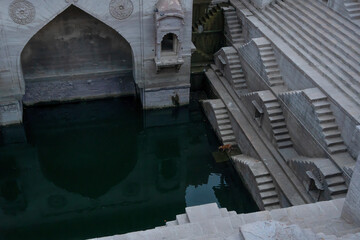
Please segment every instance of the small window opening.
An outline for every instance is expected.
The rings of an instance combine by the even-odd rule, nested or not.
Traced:
[[[176,52],[177,42],[177,38],[175,34],[170,33],[166,35],[165,35],[163,39],[161,44],[161,48],[162,52],[169,53],[174,53]]]

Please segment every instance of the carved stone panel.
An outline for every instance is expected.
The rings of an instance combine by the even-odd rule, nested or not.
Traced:
[[[30,2],[25,0],[15,0],[10,4],[9,9],[9,14],[11,18],[14,22],[19,24],[24,25],[31,23],[35,18],[36,13],[34,5]]]
[[[133,4],[131,0],[111,0],[109,7],[110,14],[115,18],[121,20],[128,18],[132,13],[134,8]]]

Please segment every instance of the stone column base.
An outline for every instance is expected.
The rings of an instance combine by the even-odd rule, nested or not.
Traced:
[[[151,109],[171,107],[175,107],[184,105],[188,105],[190,101],[190,85],[185,85],[183,86],[178,86],[166,88],[149,88],[145,90],[141,89],[141,99],[144,109]]]
[[[0,125],[2,126],[14,124],[18,124],[22,123],[22,105],[20,101],[16,100],[0,100]]]

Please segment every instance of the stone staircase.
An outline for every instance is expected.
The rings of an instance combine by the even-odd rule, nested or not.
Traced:
[[[360,40],[360,28],[346,19],[342,18],[336,13],[325,7],[319,1],[303,0],[288,0],[284,1],[278,1],[262,11],[257,10],[250,4],[244,1],[240,3],[246,5],[255,16],[278,37],[283,41],[297,54],[312,66],[317,66],[313,69],[318,72],[324,79],[323,84],[330,84],[348,97],[348,99],[360,104]]]
[[[231,75],[231,82],[235,90],[245,90],[247,89],[247,85],[244,72],[243,71],[238,54],[236,50],[234,48],[233,50],[235,51],[229,52],[227,53],[227,57],[230,71]]]
[[[253,183],[249,190],[253,196],[253,197],[257,202],[260,201],[258,204],[261,209],[269,210],[279,208],[281,208],[279,198],[272,177],[267,169],[264,164],[260,161],[245,155],[239,155],[235,156],[232,156],[233,163],[238,172],[240,172],[242,176],[249,176],[250,172],[253,178],[251,182]],[[246,168],[249,172],[244,172]],[[253,191],[255,187],[257,191]]]
[[[97,240],[129,239],[136,240],[152,240],[152,239],[181,240],[249,240],[256,236],[260,239],[306,239],[310,240],[331,239],[348,240],[359,239],[359,228],[355,225],[350,224],[344,221],[341,217],[341,210],[344,203],[344,199],[336,199],[338,200],[327,201],[275,210],[258,212],[246,214],[237,214],[231,210],[230,212],[223,208],[219,209],[215,203],[191,207],[187,207],[184,214],[177,216],[175,221],[166,222],[167,225],[144,231],[134,232],[122,235],[99,238]],[[326,235],[322,233],[326,230]]]
[[[277,98],[269,91],[262,91],[259,95],[264,104],[265,110],[269,118],[272,134],[273,132],[273,138],[278,148],[281,149],[289,148],[293,147],[293,142],[292,144],[291,138],[288,131],[282,109],[279,103]]]
[[[210,103],[214,112],[217,123],[218,132],[220,136],[219,137],[222,142],[223,145],[231,144],[232,145],[236,145],[236,140],[231,124],[228,112],[225,105],[224,105],[223,101],[218,99],[219,100],[214,100]]]
[[[270,42],[266,40],[264,44],[258,45],[260,54],[261,60],[264,66],[264,70],[267,76],[269,83],[270,87],[278,86],[280,85],[284,85],[284,82],[282,78],[278,64],[276,60],[275,54]]]
[[[196,22],[192,25],[192,31],[194,32],[198,32],[201,25],[202,30],[206,30],[207,29],[217,20],[217,15],[218,17],[220,13],[221,15],[221,8],[219,5],[215,5],[210,9],[209,9],[207,13]]]
[[[306,171],[311,171],[317,176],[319,181],[324,185],[325,189],[324,190],[328,193],[325,195],[331,199],[345,198],[348,189],[342,171],[338,169],[336,165],[328,159],[324,158],[313,158],[299,157],[294,159],[289,160],[289,165],[297,171],[303,171],[302,173],[296,172],[302,176],[304,176]]]
[[[232,7],[223,7],[224,16],[225,20],[225,35],[228,40],[231,44],[244,44],[245,42],[242,31],[242,26],[237,16],[235,9]]]
[[[276,141],[276,145],[281,149],[293,147],[292,141],[288,131],[282,109],[278,101],[274,99],[275,100],[270,100],[264,104],[269,117],[272,130],[274,138]]]
[[[345,8],[350,18],[350,19],[355,20],[360,20],[360,2],[357,0],[344,0],[344,2]]]
[[[341,133],[337,124],[335,118],[331,109],[330,104],[326,96],[318,89],[310,89],[313,91],[306,91],[305,96],[308,98],[312,105],[317,119],[320,126],[325,143],[327,148],[331,154],[335,154],[340,153],[347,152],[347,148],[341,136]]]

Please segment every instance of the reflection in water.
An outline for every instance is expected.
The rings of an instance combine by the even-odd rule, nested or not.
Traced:
[[[248,212],[257,210],[254,203],[229,164],[214,164],[211,152],[216,150],[219,143],[196,102],[188,107],[147,112],[143,113],[132,99],[112,99],[108,100],[27,109],[25,113],[25,127],[15,127],[3,129],[1,137],[2,145],[0,149],[0,213],[1,239],[83,239],[116,234],[150,228],[163,224],[165,220],[173,220],[176,214],[183,213],[186,206],[217,202],[219,206],[240,212]]]

